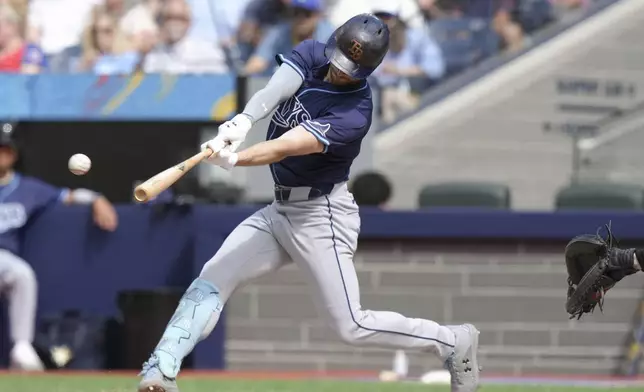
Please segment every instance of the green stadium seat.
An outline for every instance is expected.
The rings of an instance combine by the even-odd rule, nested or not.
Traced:
[[[474,207],[504,209],[509,209],[511,204],[511,195],[509,187],[503,184],[483,182],[448,182],[427,185],[420,191],[418,202],[420,208],[445,207]]]
[[[555,209],[615,209],[640,210],[644,208],[644,187],[638,185],[608,182],[590,182],[586,183],[573,184],[560,189],[556,196],[555,205]]]

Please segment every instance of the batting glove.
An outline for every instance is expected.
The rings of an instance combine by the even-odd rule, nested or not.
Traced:
[[[213,139],[203,144],[201,149],[209,148],[216,152],[217,152],[228,146],[231,152],[235,152],[243,142],[252,125],[251,118],[243,114],[238,114],[228,121],[219,126],[217,136]]]
[[[238,160],[238,154],[232,151],[228,148],[224,148],[217,153],[213,154],[213,156],[207,159],[208,162],[215,165],[223,168],[228,171],[232,169],[236,164]]]

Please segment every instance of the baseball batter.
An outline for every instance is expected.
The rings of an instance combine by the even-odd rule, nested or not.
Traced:
[[[94,222],[104,230],[113,231],[118,223],[116,211],[106,198],[92,191],[85,189],[70,190],[56,187],[31,177],[21,175],[13,170],[20,151],[10,132],[1,131],[0,136],[0,293],[7,296],[9,307],[9,319],[10,335],[13,345],[10,355],[12,368],[34,371],[43,369],[43,365],[33,346],[37,301],[37,282],[35,274],[29,263],[20,257],[20,243],[26,226],[35,216],[51,206],[59,203],[72,204],[93,204]]]
[[[245,220],[233,231],[213,258],[206,263],[200,275],[187,290],[150,359],[143,366],[139,392],[178,392],[176,380],[182,361],[199,341],[212,331],[226,302],[235,289],[252,279],[294,262],[307,277],[318,309],[341,339],[348,344],[422,350],[442,358],[452,377],[452,392],[471,392],[476,390],[479,382],[477,355],[479,331],[472,325],[444,326],[428,320],[408,318],[398,313],[366,310],[361,307],[359,285],[353,263],[360,229],[359,209],[346,185],[352,162],[359,153],[362,140],[370,128],[373,108],[371,91],[366,79],[381,62],[389,47],[389,30],[383,22],[371,14],[362,14],[354,17],[337,29],[326,44],[311,40],[303,41],[289,54],[276,56],[279,67],[264,89],[254,94],[242,113],[222,125],[217,136],[203,145],[218,153],[209,161],[228,170],[236,166],[269,165],[275,184],[275,201]],[[254,123],[276,109],[264,141],[240,152],[235,152]]]

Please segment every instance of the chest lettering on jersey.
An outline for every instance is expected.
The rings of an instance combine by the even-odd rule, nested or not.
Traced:
[[[281,104],[276,111],[271,120],[279,127],[291,129],[299,125],[299,124],[312,118],[310,114],[299,100],[298,98],[294,96]]]
[[[25,208],[22,203],[4,203],[0,205],[0,233],[6,232],[12,229],[18,228],[24,226],[27,220],[27,216]]]

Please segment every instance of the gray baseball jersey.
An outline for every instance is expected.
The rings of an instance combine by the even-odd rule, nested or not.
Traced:
[[[298,124],[315,136],[325,147],[323,153],[288,158],[270,166],[275,183],[275,202],[249,217],[234,230],[214,257],[204,265],[200,277],[218,287],[220,300],[223,304],[239,285],[293,262],[302,270],[309,281],[318,310],[346,343],[397,348],[418,348],[433,352],[444,359],[452,352],[455,342],[454,333],[447,328],[429,320],[409,318],[397,313],[361,309],[359,284],[353,262],[360,229],[359,209],[346,186],[351,164],[360,151],[360,144],[369,129],[373,107],[370,88],[366,81],[347,87],[334,86],[323,80],[330,64],[324,55],[324,44],[310,40],[299,44],[289,56],[278,56],[281,71],[286,66],[298,83],[293,94],[280,102],[269,126],[267,139],[274,139]],[[275,91],[267,95],[282,98],[283,92]],[[253,108],[244,110],[253,116]]]

